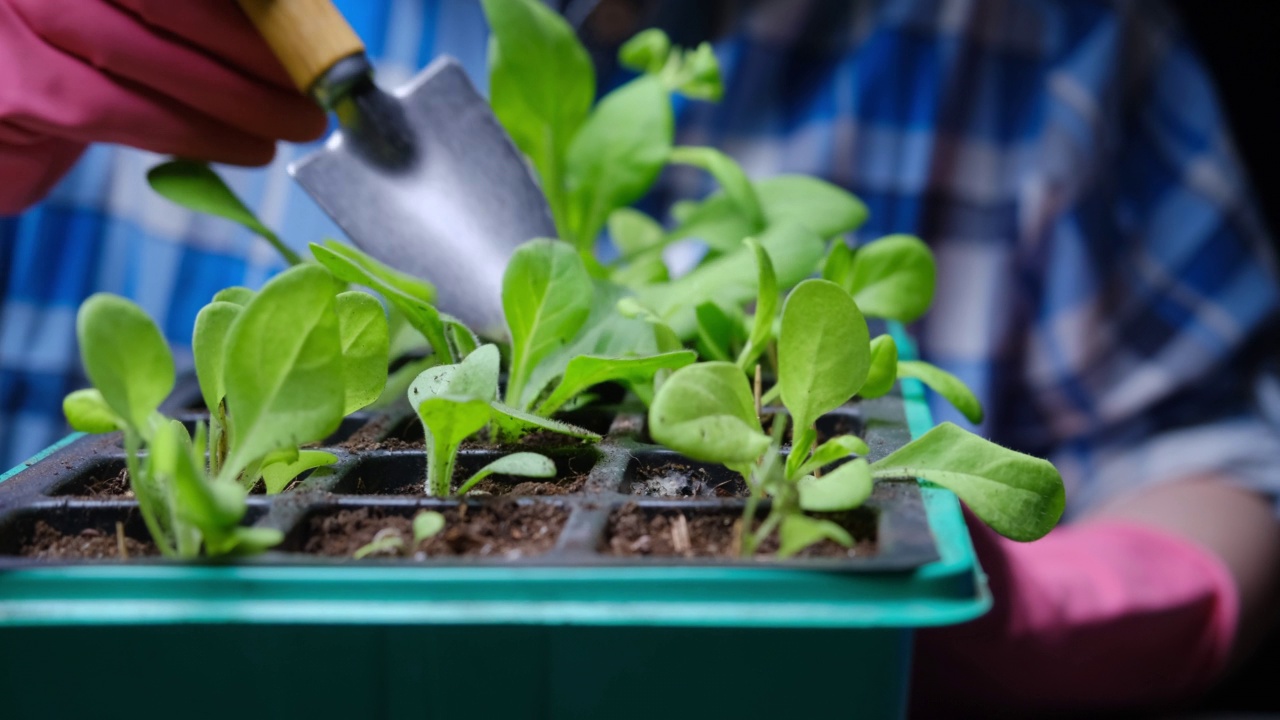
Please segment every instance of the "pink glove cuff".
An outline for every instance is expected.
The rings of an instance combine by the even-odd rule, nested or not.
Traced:
[[[969,523],[978,557],[988,575],[994,599],[993,611],[977,621],[959,626],[926,630],[918,634],[914,700],[918,713],[954,716],[960,710],[987,715],[1000,710],[1022,713],[1067,712],[1159,706],[1188,699],[1205,690],[1223,671],[1234,641],[1240,604],[1233,578],[1215,555],[1186,539],[1149,526],[1116,521],[1087,522],[1058,529],[1037,543],[1021,544],[1003,539],[972,519]]]

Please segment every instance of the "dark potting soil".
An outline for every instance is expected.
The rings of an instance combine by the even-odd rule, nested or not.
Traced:
[[[844,414],[835,414],[822,417],[816,424],[817,436],[815,447],[824,443],[834,437],[851,434],[857,435],[860,429],[855,419]],[[761,416],[762,426],[765,434],[771,435],[775,414],[769,413]],[[793,443],[794,423],[788,423],[784,436],[784,444],[789,445]]]
[[[101,497],[133,498],[134,494],[129,482],[129,475],[126,468],[121,468],[116,474],[105,473],[97,475],[78,483],[73,496],[80,497],[103,498]]]
[[[630,495],[652,497],[744,497],[748,494],[746,484],[740,476],[730,471],[714,473],[703,467],[671,462],[656,466],[639,466],[636,470],[637,478],[630,481]]]
[[[587,474],[583,473],[566,477],[543,481],[505,475],[490,475],[468,491],[468,495],[517,496],[556,496],[580,492],[585,485]],[[352,494],[411,496],[422,496],[426,495],[423,478],[415,478],[413,482],[389,485],[380,485],[374,481],[367,489],[363,477],[354,478]],[[470,477],[470,473],[459,469],[450,488],[454,491]]]
[[[119,540],[116,533],[109,533],[93,528],[87,528],[74,535],[64,534],[42,520],[37,520],[31,535],[18,551],[21,556],[44,560],[65,559],[120,559]],[[154,556],[160,554],[152,542],[145,542],[126,536],[123,541],[128,558]]]
[[[401,554],[392,553],[379,555],[385,557],[467,556],[515,558],[539,555],[552,549],[570,514],[566,508],[545,504],[521,505],[511,502],[490,505],[462,505],[442,511],[446,521],[445,528],[413,549],[407,548],[412,538],[412,514],[375,508],[341,510],[311,517],[307,524],[308,535],[303,546],[303,552],[328,556],[349,557],[357,550],[372,541],[379,532],[397,531],[407,544]]]
[[[732,558],[738,555],[741,519],[739,515],[720,512],[686,512],[666,510],[645,510],[632,502],[612,512],[607,524],[605,553],[620,556],[696,557]],[[833,541],[825,540],[807,548],[795,556],[805,558],[828,558],[863,557],[874,554],[877,548],[874,514],[863,509],[840,513],[814,513],[814,517],[836,521],[856,539],[853,548],[846,548]],[[758,548],[756,557],[774,556],[778,548],[777,532],[773,532]]]

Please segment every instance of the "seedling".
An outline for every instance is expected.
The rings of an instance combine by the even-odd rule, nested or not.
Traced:
[[[391,527],[380,530],[370,542],[353,552],[353,559],[361,559],[373,555],[391,555],[396,556],[408,554],[404,539],[399,529]],[[412,548],[416,549],[422,542],[438,534],[445,528],[446,522],[445,516],[438,512],[423,510],[415,516],[412,523]]]
[[[198,423],[193,437],[182,424],[164,417],[157,410],[174,385],[174,360],[157,327],[142,310],[125,299],[105,294],[93,295],[80,308],[77,325],[83,363],[94,387],[69,394],[63,408],[73,427],[88,433],[123,431],[130,482],[149,530],[162,554],[183,557],[254,552],[279,542],[279,532],[241,527],[247,490],[261,478],[271,492],[277,491],[303,471],[334,461],[330,454],[298,448],[331,435],[349,409],[359,407],[379,394],[386,367],[386,324],[378,303],[363,293],[339,293],[331,275],[316,266],[301,265],[278,275],[257,294],[240,289],[225,291],[202,311],[193,342],[202,392],[211,410],[213,446],[205,424]]]

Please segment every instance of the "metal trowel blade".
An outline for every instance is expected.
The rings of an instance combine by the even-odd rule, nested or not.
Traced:
[[[502,274],[515,246],[534,237],[555,237],[555,228],[546,201],[528,165],[455,59],[442,56],[405,86],[386,95],[403,111],[404,126],[414,152],[397,162],[384,162],[363,151],[350,130],[337,130],[321,149],[292,165],[289,171],[355,244],[373,257],[401,271],[429,280],[438,288],[438,306],[485,337],[506,337],[501,301]]]

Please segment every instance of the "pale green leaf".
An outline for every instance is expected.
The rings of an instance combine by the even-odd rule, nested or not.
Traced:
[[[420,511],[414,518],[412,525],[414,545],[434,536],[443,530],[446,524],[446,517],[438,511]]]
[[[954,375],[926,362],[905,360],[897,363],[896,377],[901,378],[914,378],[925,384],[943,397],[960,411],[970,422],[977,424],[983,422],[984,414],[980,401],[970,388]]]
[[[379,532],[372,541],[362,546],[353,552],[352,558],[358,560],[363,559],[372,555],[397,553],[404,547],[404,541],[398,532],[385,533]]]
[[[261,469],[262,477],[267,494],[275,494],[280,492],[296,477],[309,470],[333,464],[339,459],[331,453],[317,450],[300,450],[294,460],[288,461],[265,463]]]
[[[85,300],[77,314],[77,335],[83,364],[89,379],[99,391],[110,410],[145,439],[151,436],[150,424],[152,416],[171,391],[175,381],[175,370],[171,352],[159,329],[143,310],[124,298],[98,292]]]
[[[744,344],[746,332],[743,326],[745,322],[740,313],[732,314],[714,302],[708,301],[700,304],[695,308],[695,313],[697,332],[695,345],[699,354],[709,360],[728,362],[733,361],[734,349]]]
[[[693,363],[696,359],[696,353],[686,350],[643,357],[617,358],[583,355],[571,360],[560,382],[551,395],[538,406],[536,415],[550,416],[571,399],[595,385],[606,382],[622,382],[632,387],[652,383],[655,374],[662,370],[673,370]]]
[[[512,348],[506,395],[508,404],[526,407],[534,400],[524,396],[525,386],[536,365],[570,342],[583,326],[591,312],[594,286],[579,255],[571,246],[554,240],[536,239],[517,247],[504,273],[502,298],[505,315],[512,340]]]
[[[369,294],[357,291],[339,293],[335,299],[342,358],[342,380],[344,388],[343,414],[347,415],[367,406],[379,397],[385,385],[388,373],[389,334],[386,316],[382,305]]]
[[[427,493],[434,496],[448,496],[458,447],[463,440],[475,433],[489,423],[491,411],[487,402],[473,397],[442,395],[427,398],[416,405],[416,411],[423,424],[428,456],[426,485]]]
[[[764,214],[755,190],[742,168],[730,157],[714,148],[682,146],[671,149],[669,162],[697,167],[710,173],[718,182],[726,195],[734,204],[753,232],[759,232],[765,228]]]
[[[797,430],[810,428],[818,417],[848,401],[858,390],[866,379],[870,362],[869,334],[865,320],[851,297],[840,287],[828,281],[813,278],[797,285],[784,303],[778,347],[778,373],[782,401],[793,417]]]
[[[762,203],[766,220],[770,226],[778,223],[797,222],[805,225],[822,238],[827,239],[855,230],[863,224],[869,215],[867,208],[858,198],[838,186],[815,177],[799,175],[780,175],[754,183],[756,192]]]
[[[126,424],[107,404],[100,391],[95,388],[87,388],[72,392],[65,397],[63,403],[63,412],[72,428],[80,432],[95,434],[108,433],[123,429]]]
[[[907,235],[890,235],[872,242],[855,250],[846,290],[852,293],[859,307],[866,315],[897,320],[904,323],[913,322],[925,313],[931,305],[935,289],[936,266],[932,252],[925,243],[918,238]]]
[[[671,43],[665,32],[657,28],[651,28],[639,32],[622,45],[618,54],[619,63],[624,67],[639,72],[653,74],[659,72],[666,63],[671,49]]]
[[[846,530],[834,522],[812,518],[801,514],[791,514],[783,518],[779,527],[780,548],[777,555],[783,558],[791,556],[818,542],[829,539],[847,547],[852,547],[854,540]]]
[[[342,418],[345,393],[342,380],[342,357],[332,276],[321,267],[307,264],[296,266],[273,278],[242,311],[227,340],[225,377],[227,410],[231,420],[231,448],[222,472],[233,476],[277,449],[322,440],[336,430]]]
[[[866,442],[854,435],[845,435],[832,438],[816,448],[808,459],[797,470],[796,475],[805,475],[810,474],[827,465],[853,454],[865,456],[870,453]]]
[[[1008,449],[972,434],[951,423],[944,423],[872,465],[875,478],[918,478],[930,481],[952,491],[983,521],[1003,536],[1020,541],[1031,541],[1044,536],[1058,523],[1065,506],[1065,494],[1060,473],[1047,461]]]
[[[829,473],[820,477],[806,475],[800,479],[797,486],[800,505],[804,510],[819,512],[832,512],[849,510],[859,506],[871,495],[873,482],[869,466],[865,459],[860,458],[845,463]]]
[[[458,496],[464,494],[477,484],[491,475],[496,474],[538,478],[550,478],[556,476],[556,468],[552,460],[540,454],[529,452],[520,452],[505,456],[491,462],[472,475],[457,491]]]
[[[213,297],[212,302],[226,302],[241,306],[247,305],[252,299],[256,293],[250,288],[239,286],[232,286],[218,291]]]
[[[211,414],[215,414],[226,394],[225,386],[226,346],[232,325],[239,317],[243,309],[243,305],[215,300],[201,309],[197,315],[192,338],[192,349],[196,374],[205,405]]]
[[[633,258],[643,253],[660,249],[664,243],[665,231],[659,223],[644,213],[629,207],[622,207],[613,211],[608,217],[608,232],[620,255],[624,258]]]
[[[408,398],[412,407],[417,407],[423,400],[442,395],[472,398],[488,402],[497,398],[500,367],[500,355],[497,347],[491,343],[478,348],[457,364],[431,367],[419,374],[408,390]]]
[[[881,335],[871,340],[870,349],[871,357],[867,377],[865,382],[858,392],[861,397],[870,399],[883,396],[891,390],[899,371],[899,363],[896,343],[890,335]]]
[[[544,430],[589,442],[597,442],[602,439],[599,434],[564,422],[543,417],[495,401],[490,404],[492,412],[492,420],[497,436],[507,438],[518,438],[535,431]]]
[[[750,369],[772,340],[774,335],[774,323],[777,316],[779,296],[773,264],[767,252],[753,237],[745,242],[754,251],[757,266],[758,286],[755,315],[747,343],[737,361],[738,366],[745,371]]]
[[[752,392],[743,373],[733,363],[705,362],[684,367],[672,374],[657,392],[649,411],[649,429],[653,438],[665,446],[700,461],[738,464],[755,461],[769,447],[770,438],[763,433],[755,410]]]

